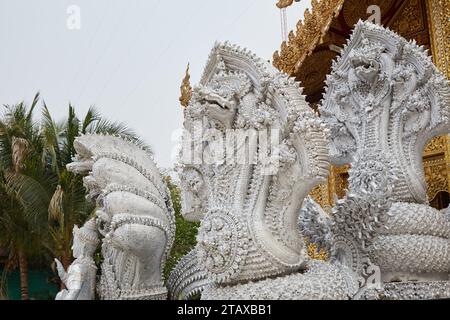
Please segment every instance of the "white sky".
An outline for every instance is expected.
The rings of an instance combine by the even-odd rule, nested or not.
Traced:
[[[69,101],[75,106],[78,115],[82,117],[91,105],[97,106],[104,116],[115,121],[123,121],[153,147],[159,167],[169,167],[172,163],[172,151],[176,144],[171,134],[182,126],[182,110],[178,102],[179,88],[187,62],[191,63],[191,81],[194,85],[199,79],[207,57],[215,41],[228,41],[247,47],[259,56],[268,60],[281,45],[280,12],[275,5],[277,0],[79,0],[0,0],[0,104],[13,104],[24,100],[29,103],[38,90],[56,119],[60,119],[66,115]],[[294,29],[295,24],[301,17],[310,0],[304,0],[287,9],[289,29]],[[81,30],[69,30],[66,25],[69,15],[66,11],[70,5],[77,5],[81,10]]]

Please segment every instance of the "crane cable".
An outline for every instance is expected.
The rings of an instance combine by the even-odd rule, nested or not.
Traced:
[[[280,10],[281,28],[281,33],[283,43],[288,41],[288,32],[287,21],[287,17],[286,8],[281,8]]]

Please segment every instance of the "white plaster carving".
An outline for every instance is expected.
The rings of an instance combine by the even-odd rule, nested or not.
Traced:
[[[188,300],[202,293],[206,285],[210,283],[204,265],[200,263],[197,257],[197,248],[194,248],[187,254],[180,259],[170,274],[167,282],[167,286],[169,291],[169,298],[173,300]],[[207,209],[207,201],[208,191],[206,183],[200,171],[190,166],[175,166],[180,180],[181,198],[181,212],[184,219],[193,222],[200,222],[203,218]]]
[[[97,224],[100,232],[104,237],[102,241],[102,253],[104,260],[101,267],[101,278],[98,291],[102,299],[166,299],[167,291],[164,285],[162,273],[175,236],[174,214],[168,190],[154,162],[150,153],[131,142],[119,137],[104,135],[85,135],[76,139],[75,144],[77,155],[72,164],[68,165],[68,170],[85,175],[84,182],[90,195],[97,203]]]
[[[57,258],[55,260],[59,277],[64,284],[66,288],[59,292],[56,297],[56,300],[93,300],[95,297],[95,288],[97,268],[93,259],[93,256],[97,247],[100,242],[98,236],[95,221],[90,219],[82,228],[74,227],[73,232],[73,244],[72,249],[75,259],[66,272],[61,262]]]
[[[182,214],[187,221],[196,222],[200,221],[204,216],[206,210],[205,206],[207,202],[207,198],[208,192],[207,187],[201,172],[192,167],[186,166],[179,169],[178,175],[180,180]]]
[[[205,269],[198,262],[196,249],[193,249],[179,261],[172,271],[168,280],[167,285],[169,292],[169,298],[173,300],[188,300],[202,293],[204,289],[210,282],[207,277]]]
[[[306,267],[307,271],[303,273],[293,273],[289,275],[275,278],[271,278],[255,282],[238,284],[231,286],[220,287],[214,284],[206,287],[203,292],[202,299],[209,300],[347,300],[358,290],[358,283],[355,281],[353,272],[348,269],[344,266],[337,264],[333,265],[328,263],[316,260],[312,260],[307,263]]]
[[[319,204],[314,201],[309,195],[305,200],[301,208],[298,223],[299,229],[302,235],[307,238],[310,243],[313,243],[318,246],[318,249],[323,249],[330,251],[332,236],[332,217],[326,213]]]
[[[365,149],[378,149],[397,168],[398,178],[393,189],[392,200],[400,202],[427,203],[422,161],[423,150],[426,143],[435,136],[449,131],[449,104],[450,96],[448,83],[444,76],[436,69],[424,48],[406,40],[395,33],[380,26],[365,22],[358,22],[351,38],[338,59],[333,64],[332,73],[327,79],[327,88],[324,100],[320,108],[322,117],[330,127],[332,140],[330,151],[332,162],[336,164],[352,163],[354,155],[358,152],[363,153]]]
[[[424,146],[433,136],[449,132],[450,88],[444,76],[435,68],[425,50],[415,44],[380,26],[360,21],[341,55],[333,64],[332,73],[327,79],[327,90],[320,109],[322,118],[331,129],[330,157],[336,166],[351,162],[352,168],[349,173],[350,186],[346,197],[338,201],[333,211],[334,220],[332,254],[334,259],[343,261],[360,275],[364,275],[366,266],[374,263],[380,267],[385,281],[427,281],[417,287],[435,286],[442,278],[448,278],[450,267],[449,237],[450,225],[440,212],[428,206],[422,160]],[[405,293],[391,294],[388,290],[403,290],[407,285],[385,284],[386,294],[400,298],[410,295]]]
[[[450,269],[450,221],[448,211],[444,214],[428,206],[422,162],[423,146],[434,136],[449,131],[450,89],[447,81],[437,70],[423,49],[382,27],[366,22],[359,22],[341,57],[333,64],[333,72],[327,79],[327,90],[321,108],[322,119],[317,118],[304,100],[299,84],[247,50],[227,43],[215,45],[211,53],[199,85],[194,89],[192,99],[185,113],[182,161],[179,170],[182,192],[182,209],[186,220],[201,221],[197,246],[177,264],[169,279],[170,299],[187,299],[202,291],[202,299],[422,299],[450,297],[448,276]],[[86,175],[85,183],[98,205],[97,218],[99,231],[104,236],[102,249],[104,260],[99,292],[103,299],[146,299],[165,298],[167,293],[162,280],[162,269],[174,237],[174,219],[169,194],[155,165],[146,152],[120,138],[94,135],[81,137],[76,141],[77,157],[69,169]],[[329,172],[329,155],[333,164],[351,163],[348,193],[333,206],[331,218],[307,195],[313,187],[326,180]],[[230,132],[246,131],[245,139],[224,147],[235,154],[247,149],[248,160],[243,162],[232,160],[229,153],[214,154]],[[312,261],[307,257],[304,236],[331,252],[330,262]],[[277,144],[268,147],[251,133],[264,131],[278,138]]]
[[[277,130],[281,136],[275,148],[278,152],[275,160],[238,163],[225,159],[212,163],[204,161],[182,163],[182,179],[190,176],[185,173],[195,170],[201,178],[206,194],[202,201],[205,215],[200,228],[196,250],[199,264],[204,267],[210,283],[202,294],[202,299],[266,299],[270,297],[297,299],[307,298],[346,299],[354,294],[357,287],[353,273],[344,266],[309,261],[303,238],[298,229],[298,218],[303,200],[314,186],[326,179],[329,173],[327,131],[306,103],[297,83],[245,49],[225,43],[216,45],[212,51],[200,83],[194,90],[192,101],[186,109],[184,127],[191,135],[183,140],[183,150],[189,149],[196,142],[207,150],[213,150],[219,137],[224,137],[229,130]],[[259,159],[263,146],[259,139],[248,138],[249,159]],[[275,161],[279,163],[278,171],[269,174],[263,169]],[[196,128],[202,135],[202,141],[197,141]],[[233,146],[238,152],[243,145],[238,143]],[[212,129],[215,135],[204,134]],[[200,154],[192,153],[202,160]],[[188,184],[187,192],[193,190]],[[200,123],[200,130],[195,126]]]
[[[450,281],[431,281],[425,282],[403,282],[385,283],[381,289],[374,289],[366,290],[360,299],[369,300],[422,300],[447,299],[450,295]]]

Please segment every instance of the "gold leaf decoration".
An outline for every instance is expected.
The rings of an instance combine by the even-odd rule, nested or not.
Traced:
[[[304,14],[304,21],[299,21],[297,25],[297,30],[289,35],[289,39],[288,43],[284,42],[282,43],[280,52],[276,51],[273,56],[273,64],[280,70],[292,75],[294,74],[298,65],[301,65],[305,58],[313,51],[317,44],[321,42],[323,37],[328,30],[334,16],[338,14],[345,0],[312,0],[312,10],[306,10]]]
[[[188,63],[185,74],[185,76],[182,81],[182,83],[180,87],[181,95],[179,99],[180,102],[183,107],[187,107],[189,104],[192,97],[192,87],[190,84],[190,80],[189,67],[190,67],[189,63]]]

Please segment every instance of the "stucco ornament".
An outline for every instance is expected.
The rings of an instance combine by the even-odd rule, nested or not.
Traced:
[[[101,277],[98,289],[100,297],[107,300],[144,299],[166,299],[167,291],[164,285],[162,273],[175,236],[174,212],[168,190],[159,171],[154,162],[151,154],[133,143],[122,138],[108,135],[85,135],[76,139],[74,144],[77,154],[73,163],[67,166],[70,171],[85,175],[84,183],[89,191],[89,196],[97,202],[96,221],[99,232],[103,235],[102,244],[102,253],[104,260],[101,266]]]
[[[308,196],[304,201],[300,211],[298,223],[299,229],[302,235],[307,238],[310,243],[314,243],[317,247],[317,250],[324,249],[329,253],[332,239],[332,219],[330,215],[326,213],[318,203],[313,200],[311,196]]]
[[[191,102],[185,110],[184,134],[181,161],[182,170],[189,171],[194,169],[202,179],[206,194],[204,198],[204,216],[199,231],[196,248],[198,263],[204,267],[209,283],[202,295],[202,299],[266,299],[275,296],[292,299],[314,298],[347,299],[356,286],[350,271],[345,266],[309,261],[304,240],[298,229],[298,218],[303,201],[313,187],[326,180],[329,173],[327,130],[306,103],[296,82],[247,50],[224,42],[215,46],[210,55],[200,83],[194,88]],[[230,143],[230,134],[237,134],[236,141]],[[238,158],[244,149],[245,159]]]
[[[181,195],[181,205],[182,209],[181,211],[184,219],[193,222],[198,222],[203,218],[206,211],[205,206],[207,202],[208,189],[207,188],[206,182],[201,172],[193,167],[186,166],[178,169],[178,176],[180,181]]]
[[[182,257],[170,274],[167,284],[169,292],[169,298],[173,300],[189,300],[201,294],[210,283],[210,281],[207,276],[204,266],[200,264],[197,258],[197,252],[195,248],[189,252],[189,253]]]
[[[447,280],[450,269],[450,226],[445,216],[428,205],[422,160],[424,146],[432,137],[449,132],[450,88],[446,79],[434,66],[425,49],[378,25],[359,21],[340,57],[333,63],[332,72],[326,81],[327,87],[320,109],[322,117],[331,130],[330,156],[333,164],[338,165],[350,163],[353,167],[349,174],[349,189],[346,197],[338,201],[333,211],[334,219],[332,253],[335,259],[346,260],[353,270],[363,275],[365,263],[373,263],[381,268],[381,280],[387,283],[393,281],[436,281]]]
[[[66,288],[59,292],[56,297],[56,300],[93,300],[95,297],[95,288],[97,268],[93,259],[93,256],[100,242],[98,236],[96,225],[94,220],[88,220],[82,228],[74,227],[73,232],[73,242],[72,251],[75,259],[66,272],[60,260],[55,259],[56,264],[59,277],[64,284]]]

